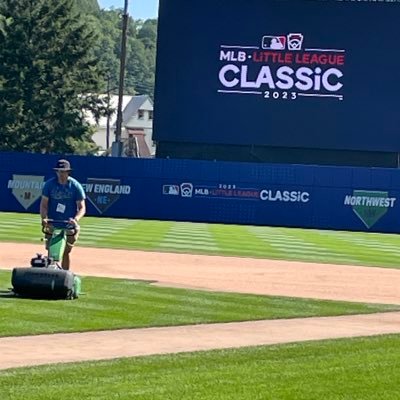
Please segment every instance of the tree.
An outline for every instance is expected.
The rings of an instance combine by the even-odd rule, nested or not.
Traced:
[[[125,86],[124,94],[147,94],[153,97],[154,87],[155,62],[157,27],[157,20],[153,19],[144,20],[134,20],[130,17],[128,21],[127,50]],[[105,83],[109,77],[112,92],[116,93],[119,85],[119,63],[121,52],[121,21],[122,9],[112,9],[110,10],[101,10],[99,16],[97,29],[99,32],[100,39],[94,50],[103,67],[107,70],[107,75]],[[103,85],[105,91],[106,84]]]
[[[149,49],[154,50],[156,45],[157,35],[157,20],[155,19],[148,19],[141,25],[138,31],[137,38],[142,41],[146,49]]]
[[[96,30],[98,33],[99,39],[93,48],[94,55],[98,59],[100,64],[105,72],[103,87],[103,93],[110,87],[112,93],[117,93],[119,80],[119,62],[121,38],[121,31],[119,28],[121,21],[121,11],[112,9],[107,11],[101,10],[99,17],[96,22]]]
[[[100,11],[100,8],[98,4],[97,0],[75,0],[76,4],[76,9],[84,14],[91,14],[98,15]]]
[[[131,56],[128,61],[127,69],[129,70],[131,65],[134,64],[139,69],[141,76],[134,73],[132,77],[135,89],[138,94],[147,94],[153,97],[154,93],[155,71],[155,58],[156,52],[157,30],[157,20],[153,19],[149,19],[139,26],[136,41],[140,42],[140,43],[144,49],[144,58],[139,51],[132,49]],[[130,70],[135,70],[135,67]]]
[[[87,141],[91,129],[85,122],[85,113],[90,112],[97,118],[104,112],[104,105],[97,95],[102,78],[102,72],[92,50],[96,42],[94,34],[85,20],[76,13],[73,0],[0,0],[0,14],[9,22],[2,25],[0,32],[0,90],[0,151],[27,151],[47,153],[70,153],[83,148],[82,143]]]
[[[5,28],[12,22],[10,18],[7,19],[5,16],[0,14],[0,34],[4,36],[5,36]]]

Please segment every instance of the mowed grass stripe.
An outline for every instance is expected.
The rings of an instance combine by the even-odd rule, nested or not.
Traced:
[[[313,252],[326,253],[331,251],[329,249],[323,246],[318,246],[314,243],[310,243],[305,240],[288,235],[276,235],[274,236],[269,234],[267,235],[261,233],[253,232],[255,235],[272,246],[283,251],[300,249]]]
[[[85,246],[177,252],[292,260],[399,268],[400,236],[396,235],[359,232],[328,231],[292,228],[213,224],[163,221],[151,221],[86,217],[82,221],[82,230],[79,244]],[[1,213],[1,217],[5,224],[0,224],[0,241],[9,241],[39,243],[41,235],[38,215],[10,213]],[[17,221],[24,221],[18,225]],[[32,221],[32,225],[25,224]]]
[[[304,238],[313,243],[317,246],[323,244],[327,248],[334,253],[338,253],[345,257],[349,259],[348,263],[361,264],[369,264],[370,259],[375,258],[376,255],[372,249],[368,249],[368,252],[364,252],[358,248],[352,242],[336,238],[333,240],[322,235],[316,235],[307,231],[301,232],[297,230],[293,232],[293,235],[297,235]],[[372,263],[369,265],[374,265]]]
[[[264,233],[261,227],[240,227],[235,227],[236,235],[232,240],[232,235],[226,234],[223,230],[218,229],[219,240],[224,243],[224,250],[228,249],[235,252],[240,255],[245,256],[249,254],[254,254],[252,256],[276,259],[280,259],[313,261],[328,262],[331,260],[326,248],[316,246],[299,239],[292,237],[288,234],[279,233],[279,228],[266,228],[267,233]],[[348,257],[344,257],[337,253],[330,254],[343,262],[347,262]],[[250,246],[247,246],[246,237],[252,237]],[[227,248],[234,239],[236,248]]]
[[[168,232],[165,236],[163,240],[159,245],[160,248],[165,249],[185,250],[190,252],[203,251],[211,251],[218,252],[218,247],[215,242],[213,235],[209,232],[207,224],[192,224],[182,223],[178,225],[176,224],[171,226]]]
[[[371,242],[365,243],[367,242],[356,240],[350,240],[351,243],[362,248],[366,248],[372,250],[386,253],[388,251],[392,253],[396,253],[399,257],[400,253],[399,249],[394,247],[391,245],[380,244]]]
[[[195,244],[171,242],[164,242],[160,244],[159,245],[159,249],[165,251],[172,251],[176,252],[185,250],[183,251],[186,253],[195,253],[197,252],[208,253],[213,250],[218,253],[218,251],[217,247],[206,244],[197,243]]]
[[[80,239],[80,243],[84,245],[86,239],[91,242],[100,247],[124,248],[131,249],[139,249],[148,250],[157,249],[159,242],[161,242],[173,223],[160,221],[144,221],[136,220],[129,224],[123,224],[117,225],[119,228],[117,232],[108,230],[106,226],[100,229],[100,235],[96,238],[93,228],[94,227],[93,218],[84,218],[82,221],[82,231]],[[92,225],[90,235],[85,236],[85,225],[87,219]],[[110,220],[110,226],[113,226],[113,220]]]
[[[328,246],[336,251],[340,251],[342,255],[358,260],[356,264],[375,266],[385,266],[398,267],[399,261],[399,257],[398,248],[388,249],[385,242],[386,236],[394,236],[392,235],[379,235],[382,239],[382,246],[377,245],[376,236],[370,237],[369,234],[361,233],[357,235],[351,236],[346,239],[342,236],[333,238],[329,235],[327,236],[323,233],[319,235],[320,236],[306,232],[302,233],[296,233],[300,235],[305,236],[319,244],[322,240]]]
[[[400,252],[399,243],[399,235],[387,234],[366,233],[360,232],[356,235],[351,232],[341,232],[323,231],[319,231],[319,235],[329,237],[335,240],[342,240],[350,242],[354,242],[360,244],[370,247],[377,246],[381,248],[386,248],[398,253]]]
[[[268,255],[274,250],[270,244],[264,242],[249,232],[246,226],[234,225],[210,224],[209,230],[214,236],[216,242],[222,255],[228,255],[249,256],[252,254],[256,257],[264,257],[268,258]]]
[[[2,229],[7,229],[5,228],[12,229],[17,228],[18,230],[21,226],[22,227],[30,226],[32,223],[32,221],[24,221],[6,222],[2,221],[1,223]]]
[[[3,400],[19,400],[34,399],[47,400],[85,399],[112,399],[163,400],[168,399],[217,400],[288,400],[292,399],[301,400],[398,400],[398,378],[400,374],[400,363],[398,355],[400,344],[400,335],[387,335],[377,337],[334,340],[270,346],[250,347],[237,349],[131,358],[74,364],[63,364],[0,371],[0,390]]]
[[[268,233],[268,235],[255,233],[256,236],[270,244],[274,248],[280,251],[288,254],[290,258],[295,260],[304,258],[309,259],[317,259],[321,261],[327,262],[334,257],[337,260],[341,260],[348,263],[356,263],[360,261],[349,257],[349,255],[343,255],[338,252],[323,246],[318,246],[313,243],[308,242],[304,240],[287,235],[277,235],[274,237]]]
[[[374,248],[369,246],[369,234],[355,232],[351,233],[345,239],[342,232],[329,232],[323,231],[281,228],[276,228],[278,237],[281,237],[284,244],[283,236],[286,233],[288,244],[293,240],[306,243],[314,248],[324,249],[320,258],[322,262],[329,262],[333,259],[338,263],[342,263],[364,265],[396,266],[396,252],[387,252],[384,248],[379,251],[379,255]],[[295,249],[289,249],[290,244],[287,245],[290,255],[290,259],[301,259],[308,260],[307,252],[301,251],[297,253]],[[352,237],[352,235],[369,250],[365,252],[361,246],[347,239]],[[304,253],[304,258],[300,253],[300,252]],[[387,235],[378,235],[382,237]],[[313,252],[310,250],[310,256]]]
[[[87,277],[82,278],[84,294],[76,301],[52,301],[24,299],[6,296],[4,292],[10,285],[11,272],[7,271],[0,271],[0,313],[1,317],[0,336],[14,336],[61,332],[70,332],[147,327],[181,325],[270,319],[357,314],[399,310],[400,306],[354,303],[331,301],[225,293],[157,287],[141,281]]]

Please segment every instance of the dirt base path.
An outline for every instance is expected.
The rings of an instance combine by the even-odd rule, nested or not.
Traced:
[[[376,335],[381,334],[400,333],[400,312],[365,315],[264,321],[184,326],[167,328],[157,328],[65,334],[43,335],[32,337],[0,338],[0,369],[54,363],[113,359],[127,357],[217,349],[236,348],[245,346],[264,345],[326,339]]]
[[[158,285],[193,288],[207,290],[262,294],[400,305],[400,270],[319,264],[243,258],[162,253],[77,247],[73,254],[73,270],[81,275],[126,278],[152,281]],[[373,315],[319,318],[203,325],[171,328],[157,328],[76,334],[51,335],[55,337],[68,335],[69,348],[50,347],[45,335],[35,337],[5,338],[0,339],[0,369],[21,366],[73,361],[106,359],[118,357],[235,347],[320,339],[372,335],[387,333],[400,333],[400,313],[385,313]],[[35,245],[0,243],[0,268],[7,269],[28,266],[30,258],[42,247]]]

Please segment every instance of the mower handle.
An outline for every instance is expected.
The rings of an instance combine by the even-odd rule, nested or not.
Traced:
[[[46,221],[50,223],[61,223],[68,224],[69,222],[69,220],[62,220],[52,219],[46,218]]]
[[[74,236],[79,228],[79,225],[74,225],[76,226],[71,225],[69,220],[45,219],[51,225],[55,224],[53,223],[60,224],[64,224],[66,225],[65,228],[60,228],[65,230],[67,236]],[[52,233],[45,228],[47,227],[42,227],[42,232],[46,234]],[[70,225],[70,227],[67,226]]]

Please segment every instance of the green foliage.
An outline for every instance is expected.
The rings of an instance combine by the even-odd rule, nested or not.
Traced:
[[[93,31],[89,29],[85,21],[74,10],[73,0],[39,0],[33,2],[29,0],[1,0],[0,5],[0,13],[11,22],[2,28],[5,32],[0,50],[0,79],[3,83],[0,92],[0,151],[26,151],[46,153],[71,153],[75,151],[74,143],[86,140],[89,127],[84,120],[84,112],[89,110],[100,116],[104,108],[102,103],[93,93],[98,92],[101,71],[92,50],[96,38]]]
[[[139,40],[141,40],[146,48],[152,48],[154,49],[156,43],[157,37],[157,20],[153,19],[151,19],[144,21],[144,22],[140,27],[138,31],[138,35],[137,36]]]
[[[118,93],[121,49],[121,9],[101,10],[96,0],[0,0],[0,151],[20,151],[24,152],[94,154],[98,150],[91,138],[92,132],[84,117],[90,113],[97,119],[109,112],[104,102],[97,95],[101,93]],[[135,21],[129,17],[128,26],[126,72],[124,94],[148,94],[153,98],[157,20]]]
[[[10,18],[6,18],[4,15],[0,14],[0,38],[4,38],[6,34],[6,27],[10,25],[12,21],[12,19]]]
[[[151,19],[145,21],[137,20],[136,21],[129,17],[128,22],[127,44],[126,69],[124,91],[125,94],[146,94],[153,98],[154,88],[155,62],[157,30],[157,20]],[[119,74],[121,50],[122,18],[122,10],[118,9],[112,9],[110,10],[101,10],[98,17],[96,30],[99,35],[99,39],[94,49],[95,54],[106,72],[103,85],[103,91],[107,90],[107,79],[111,80],[109,86],[111,93],[117,93],[119,84]]]
[[[82,136],[78,138],[74,138],[70,137],[66,139],[67,143],[70,147],[74,149],[74,154],[79,155],[88,155],[93,154],[91,155],[97,154],[99,150],[99,146],[96,145],[92,139],[94,132],[94,128],[90,127]]]
[[[102,91],[104,94],[109,87],[111,93],[118,93],[119,73],[119,64],[121,35],[120,24],[120,11],[115,10],[106,11],[102,9],[98,17],[93,22],[99,38],[93,48],[94,55],[98,58],[100,64],[105,73],[103,77],[103,82]]]
[[[75,0],[75,5],[77,10],[79,11],[83,14],[89,14],[98,15],[100,11],[100,8],[98,3],[97,0]]]

